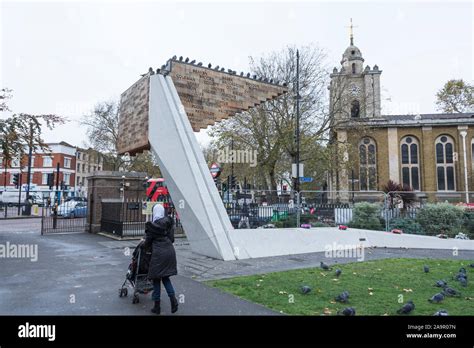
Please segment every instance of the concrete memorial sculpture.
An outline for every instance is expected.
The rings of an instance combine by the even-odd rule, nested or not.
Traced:
[[[144,150],[151,149],[157,156],[159,165],[193,251],[212,257],[228,260],[252,257],[246,253],[245,246],[235,244],[231,235],[233,228],[193,132],[252,108],[287,92],[286,85],[249,75],[217,67],[203,67],[201,63],[195,64],[174,57],[155,73],[152,69],[121,95],[118,153],[134,155]]]

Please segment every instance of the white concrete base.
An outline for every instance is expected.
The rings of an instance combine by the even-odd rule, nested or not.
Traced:
[[[333,248],[334,243],[341,245],[347,245],[351,248],[361,245],[365,247],[415,248],[436,249],[443,249],[474,250],[474,240],[442,239],[435,237],[403,234],[399,235],[387,232],[356,229],[340,230],[335,227],[306,229],[298,228],[272,229],[247,229],[233,230],[230,234],[233,244],[237,251],[242,251],[241,254],[251,258],[310,253],[326,251],[328,247]]]

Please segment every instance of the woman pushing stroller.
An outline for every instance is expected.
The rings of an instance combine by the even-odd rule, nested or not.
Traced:
[[[153,291],[152,298],[154,302],[154,307],[150,310],[156,314],[160,314],[160,306],[161,284],[162,282],[170,299],[171,307],[171,312],[174,313],[178,310],[178,302],[175,295],[175,291],[171,282],[170,276],[177,275],[177,263],[175,250],[173,246],[174,240],[174,222],[172,218],[165,215],[165,208],[160,204],[155,204],[152,213],[152,221],[146,223],[145,228],[145,250],[151,250],[152,254],[148,274],[148,278],[153,281]]]

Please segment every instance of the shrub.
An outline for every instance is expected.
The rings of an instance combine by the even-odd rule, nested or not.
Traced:
[[[472,211],[466,210],[464,213],[464,226],[463,224],[464,231],[469,237],[470,239],[474,239],[474,211]]]
[[[420,210],[417,215],[416,220],[427,235],[435,235],[443,233],[453,238],[458,232],[462,231],[464,222],[464,211],[462,207],[458,207],[448,203],[439,203],[437,204],[428,204],[421,209]]]
[[[404,232],[402,233],[413,234],[424,234],[424,232],[421,227],[420,224],[413,219],[405,218],[395,218],[390,221],[389,230],[396,229],[400,229]]]
[[[375,203],[371,203],[364,202],[360,203],[355,203],[353,210],[353,220],[349,223],[349,227],[373,230],[384,230],[384,229],[381,223],[380,216],[381,207]]]

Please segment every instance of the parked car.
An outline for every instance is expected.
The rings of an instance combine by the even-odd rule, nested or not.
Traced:
[[[85,202],[75,201],[68,201],[59,205],[57,209],[57,215],[65,218],[86,217],[87,215],[87,205]],[[54,215],[54,212],[50,213]]]

